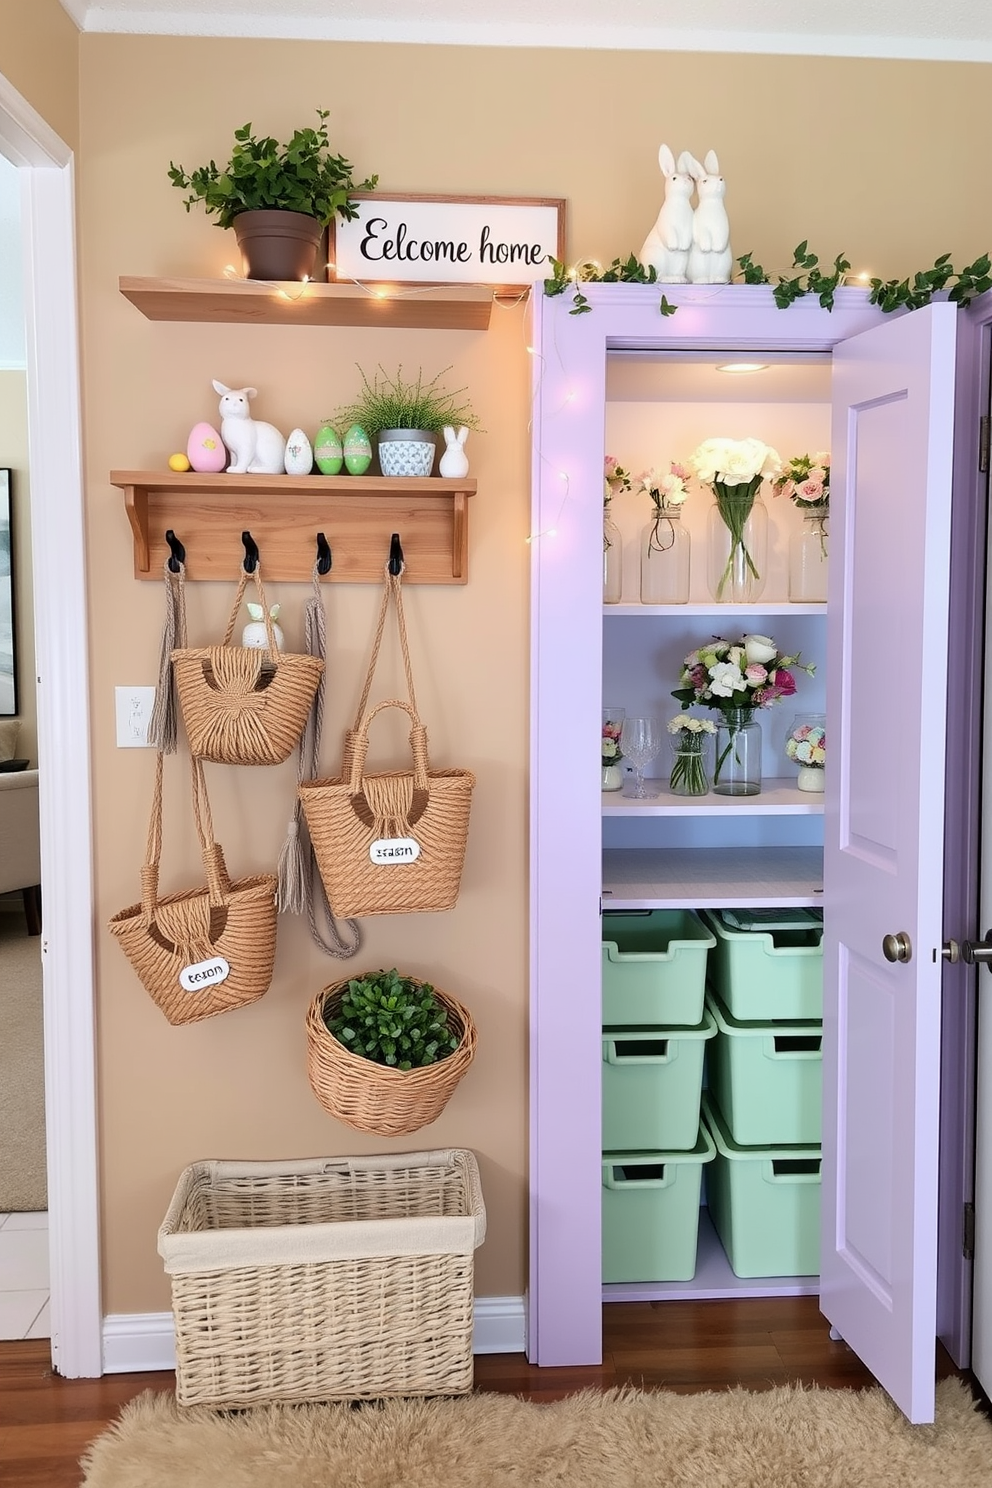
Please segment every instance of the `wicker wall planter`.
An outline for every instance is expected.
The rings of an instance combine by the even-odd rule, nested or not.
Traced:
[[[336,1012],[347,988],[348,978],[326,987],[311,1003],[306,1016],[308,1077],[316,1098],[328,1113],[355,1130],[393,1137],[417,1131],[439,1117],[474,1058],[477,1041],[476,1028],[466,1007],[435,987],[435,996],[448,1012],[449,1023],[456,1032],[460,1027],[462,1035],[458,1049],[432,1066],[403,1071],[379,1064],[349,1052],[328,1030],[323,1015]],[[409,980],[419,987],[425,984],[412,976]]]

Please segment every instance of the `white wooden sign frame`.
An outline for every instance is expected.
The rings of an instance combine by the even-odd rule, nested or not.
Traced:
[[[550,257],[565,260],[565,200],[560,198],[470,197],[408,194],[353,193],[359,216],[350,222],[337,217],[329,229],[328,278],[337,282],[447,284],[487,284],[498,290],[515,290],[550,276]]]

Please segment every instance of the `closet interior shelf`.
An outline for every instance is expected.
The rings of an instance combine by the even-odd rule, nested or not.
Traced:
[[[475,479],[403,478],[372,476],[215,475],[164,471],[111,471],[110,483],[121,490],[133,537],[134,577],[159,582],[171,551],[164,534],[171,529],[186,548],[186,579],[230,581],[244,558],[241,533],[248,528],[258,546],[264,577],[276,581],[309,581],[313,572],[315,534],[324,531],[334,559],[326,578],[330,582],[380,582],[393,533],[399,535],[405,557],[405,583],[465,584],[468,576],[468,499],[478,487]]]

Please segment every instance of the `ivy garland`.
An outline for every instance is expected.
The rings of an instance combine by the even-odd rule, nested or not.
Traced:
[[[887,314],[901,308],[915,309],[928,304],[934,295],[948,289],[947,300],[963,306],[992,287],[992,259],[987,252],[959,271],[951,265],[949,253],[936,258],[933,267],[916,273],[911,279],[895,280],[870,279],[869,301]],[[831,273],[821,268],[818,256],[809,251],[806,239],[795,248],[790,274],[778,276],[772,293],[776,305],[782,310],[806,295],[815,295],[824,309],[833,310],[836,290],[844,284],[852,264],[841,254],[834,259]],[[627,259],[616,258],[606,270],[588,260],[570,271],[563,262],[552,258],[553,275],[544,281],[545,292],[552,297],[574,289],[572,315],[588,313],[592,307],[578,285],[582,283],[623,283],[657,284],[656,269],[644,266],[632,252]],[[749,252],[736,259],[740,283],[759,285],[772,284],[771,277]],[[673,315],[677,308],[662,294],[659,309],[663,317]]]

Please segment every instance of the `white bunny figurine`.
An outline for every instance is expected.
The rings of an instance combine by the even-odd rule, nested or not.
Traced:
[[[726,188],[724,179],[720,174],[717,156],[711,149],[706,155],[704,165],[689,156],[689,168],[697,184],[698,202],[693,217],[692,245],[689,253],[688,272],[689,283],[697,284],[726,284],[730,282],[733,264],[729,222],[723,200]]]
[[[665,143],[659,149],[659,163],[665,179],[665,196],[655,224],[648,234],[640,251],[639,260],[647,268],[653,267],[660,283],[685,283],[693,231],[693,214],[691,200],[694,184],[689,168],[691,156],[685,151],[680,154],[677,166],[672,151]]]
[[[285,456],[286,440],[272,424],[252,419],[249,408],[249,400],[256,396],[256,388],[232,389],[215,379],[212,386],[220,396],[219,410],[222,417],[221,437],[232,457],[227,469],[229,473],[252,473],[281,474],[285,472]]]
[[[243,627],[241,647],[252,649],[268,649],[269,645],[267,630],[264,619],[263,606],[253,602],[248,602],[247,607],[252,620]],[[276,623],[280,610],[280,604],[275,604],[270,607],[269,613],[272,624],[272,629],[277,648],[280,652],[285,649],[285,639],[281,627]]]
[[[457,431],[451,426],[444,426],[443,430],[446,446],[439,463],[439,476],[447,478],[463,478],[468,474],[469,462],[464,449],[469,430],[464,426],[460,426]]]

